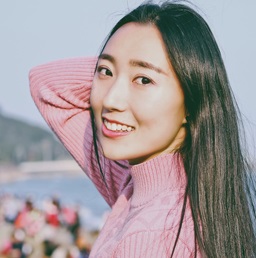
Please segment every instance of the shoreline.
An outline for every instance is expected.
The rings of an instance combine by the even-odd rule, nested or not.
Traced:
[[[4,184],[6,184],[19,181],[27,180],[35,178],[43,178],[41,179],[56,177],[62,176],[69,177],[83,177],[84,179],[88,179],[87,175],[81,170],[82,171],[75,171],[51,172],[44,172],[30,173],[26,173],[19,170],[5,170],[5,172],[1,171],[1,168],[0,170],[0,186]]]
[[[74,177],[80,176],[82,177],[83,175],[87,178],[86,174],[84,172],[78,165],[75,160],[64,160],[44,161],[24,162],[19,164],[19,165],[0,163],[0,185],[23,180],[28,180],[34,178],[47,178],[61,176],[70,176]]]

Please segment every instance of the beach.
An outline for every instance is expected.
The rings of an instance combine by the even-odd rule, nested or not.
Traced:
[[[18,246],[23,246],[27,252],[25,257],[34,258],[57,257],[55,253],[72,253],[72,258],[81,257],[86,257],[98,234],[102,226],[109,211],[108,206],[95,189],[91,182],[81,171],[45,173],[23,173],[14,168],[10,168],[4,172],[3,166],[0,171],[0,245],[1,257],[10,257],[10,246],[13,245],[18,250]],[[29,218],[38,218],[33,221],[24,225],[17,222],[18,214],[23,213]],[[39,230],[33,233],[28,231],[36,225]],[[55,250],[49,255],[45,257],[46,248],[49,252],[51,248]],[[23,237],[23,245],[14,243]],[[31,201],[32,207],[27,206],[27,201]],[[69,216],[69,223],[62,218]],[[27,225],[35,223],[33,227]],[[55,242],[60,239],[64,242]],[[75,219],[77,213],[78,220]],[[59,203],[56,207],[56,201]],[[71,229],[78,228],[74,231]],[[76,231],[76,235],[72,234]],[[84,256],[80,256],[82,252]]]

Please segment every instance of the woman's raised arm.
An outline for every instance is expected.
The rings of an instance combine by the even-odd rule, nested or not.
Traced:
[[[125,162],[118,163],[105,159],[103,169],[105,176],[105,180],[108,186],[107,188],[103,181],[100,172],[94,149],[93,138],[90,114],[90,94],[97,58],[76,58],[57,61],[35,67],[30,72],[30,82],[31,94],[40,112],[49,126],[53,130],[60,140],[93,182],[111,207],[120,193],[123,183],[129,173]]]

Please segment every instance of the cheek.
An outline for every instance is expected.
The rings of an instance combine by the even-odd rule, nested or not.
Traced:
[[[135,117],[139,124],[147,126],[158,125],[165,125],[171,126],[175,125],[179,126],[182,122],[185,116],[185,111],[184,104],[182,100],[171,101],[172,98],[165,99],[165,96],[156,101],[152,101],[152,97],[150,101],[133,101],[133,113]]]
[[[100,99],[96,91],[93,87],[90,96],[90,104],[93,112],[94,118],[94,123],[97,129],[97,131],[99,130],[101,122],[101,113],[102,107],[101,109]]]
[[[96,113],[100,110],[101,106],[101,99],[100,95],[98,91],[98,87],[95,87],[97,86],[93,84],[92,87],[90,95],[90,104],[93,110],[94,114],[98,114]]]

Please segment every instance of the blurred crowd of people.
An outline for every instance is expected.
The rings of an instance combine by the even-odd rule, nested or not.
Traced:
[[[97,230],[93,232],[89,232],[82,226],[79,212],[79,208],[71,205],[63,205],[58,198],[53,197],[44,201],[41,208],[36,207],[31,198],[24,199],[8,194],[0,194],[0,257],[5,258],[85,258],[89,256],[91,247],[98,234]]]

